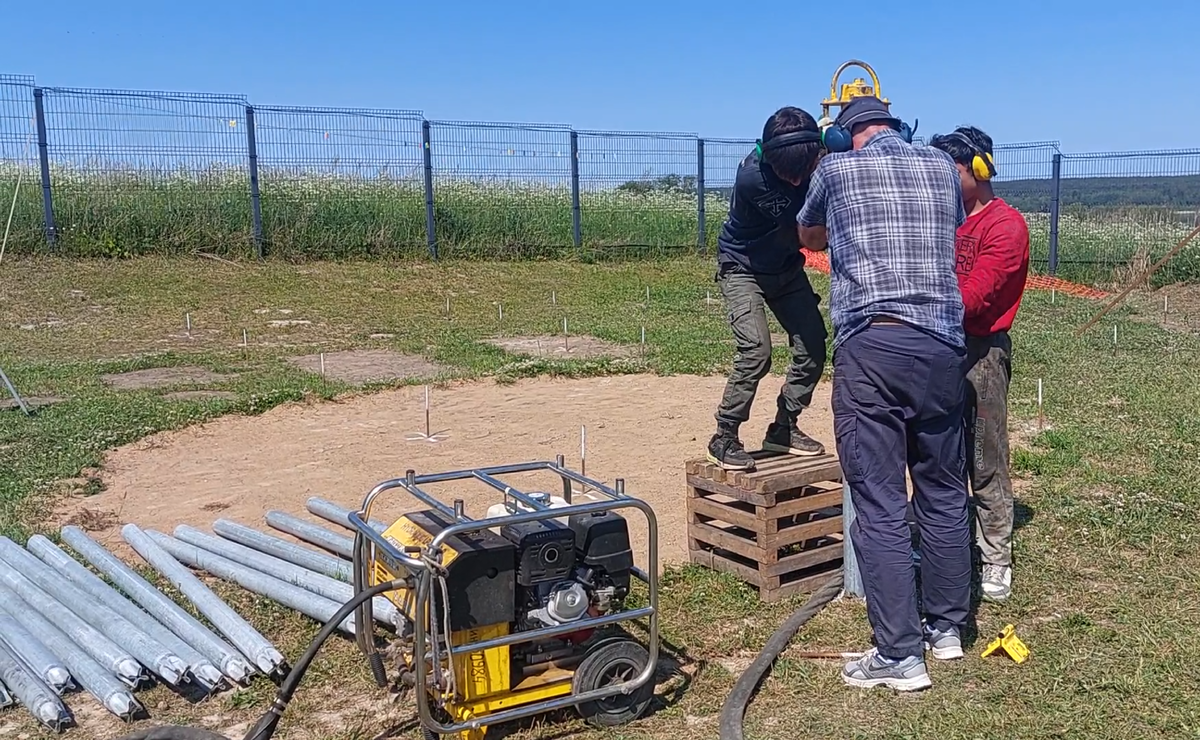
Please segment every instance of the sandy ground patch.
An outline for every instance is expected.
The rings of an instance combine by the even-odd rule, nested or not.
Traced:
[[[306,499],[316,495],[355,509],[371,486],[412,469],[421,474],[566,456],[567,465],[579,470],[581,425],[587,428],[586,474],[609,484],[623,476],[629,493],[649,502],[658,517],[661,564],[686,559],[684,463],[702,453],[714,427],[713,414],[726,380],[720,377],[632,375],[581,380],[530,379],[504,386],[488,380],[433,390],[431,432],[445,434],[439,443],[406,439],[424,430],[424,388],[409,387],[315,405],[288,405],[255,417],[229,416],[175,432],[155,435],[109,453],[100,474],[106,489],[96,496],[64,502],[58,521],[77,518],[85,508],[93,521],[114,523],[95,532],[96,537],[128,557],[116,526],[127,521],[169,533],[180,522],[205,529],[218,517],[266,530],[265,513],[273,508],[316,520],[304,510]],[[479,516],[501,497],[481,484],[463,482],[429,487],[443,501],[464,498],[468,515]],[[774,398],[784,378],[772,375],[763,381],[751,422],[743,430],[743,442],[756,449],[775,408]],[[828,384],[820,385],[802,426],[833,450]],[[522,490],[561,492],[557,477],[533,474],[505,479]],[[419,505],[399,494],[382,500],[375,516],[386,521]],[[628,513],[642,562],[646,528],[640,514]]]

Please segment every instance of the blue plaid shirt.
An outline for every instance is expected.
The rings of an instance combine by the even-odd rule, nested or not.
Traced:
[[[876,317],[889,317],[919,328],[953,346],[964,347],[963,306],[955,270],[955,242],[957,227],[965,221],[959,176],[951,157],[932,147],[908,145],[897,132],[885,131],[871,138],[862,149],[823,157],[812,179],[806,201],[796,220],[803,226],[825,225],[828,233],[828,253],[831,269],[830,315],[834,330],[834,349]]]

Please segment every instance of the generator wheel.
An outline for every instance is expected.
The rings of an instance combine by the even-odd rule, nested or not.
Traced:
[[[601,640],[592,647],[577,667],[573,680],[573,692],[579,694],[631,680],[641,673],[649,659],[649,653],[642,645],[631,639],[618,637]],[[631,722],[643,714],[653,697],[654,683],[653,678],[631,694],[619,694],[603,699],[580,704],[577,709],[586,721],[597,727],[613,727]]]

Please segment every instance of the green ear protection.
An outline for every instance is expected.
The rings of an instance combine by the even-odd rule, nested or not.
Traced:
[[[935,138],[940,139],[953,139],[961,142],[968,146],[973,153],[971,168],[973,175],[977,180],[988,181],[996,175],[997,171],[992,156],[981,149],[971,138],[958,130],[946,135]]]
[[[765,151],[772,151],[794,145],[809,143],[821,143],[823,138],[821,133],[816,131],[797,131],[776,136],[764,142],[760,139],[756,141],[756,155],[761,158]]]

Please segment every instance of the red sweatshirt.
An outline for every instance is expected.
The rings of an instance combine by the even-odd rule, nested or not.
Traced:
[[[995,198],[979,212],[969,216],[957,232],[956,247],[956,268],[964,305],[964,329],[969,336],[985,336],[1010,329],[1023,296],[1029,266],[1030,250],[1028,226],[1022,214],[999,198]]]

